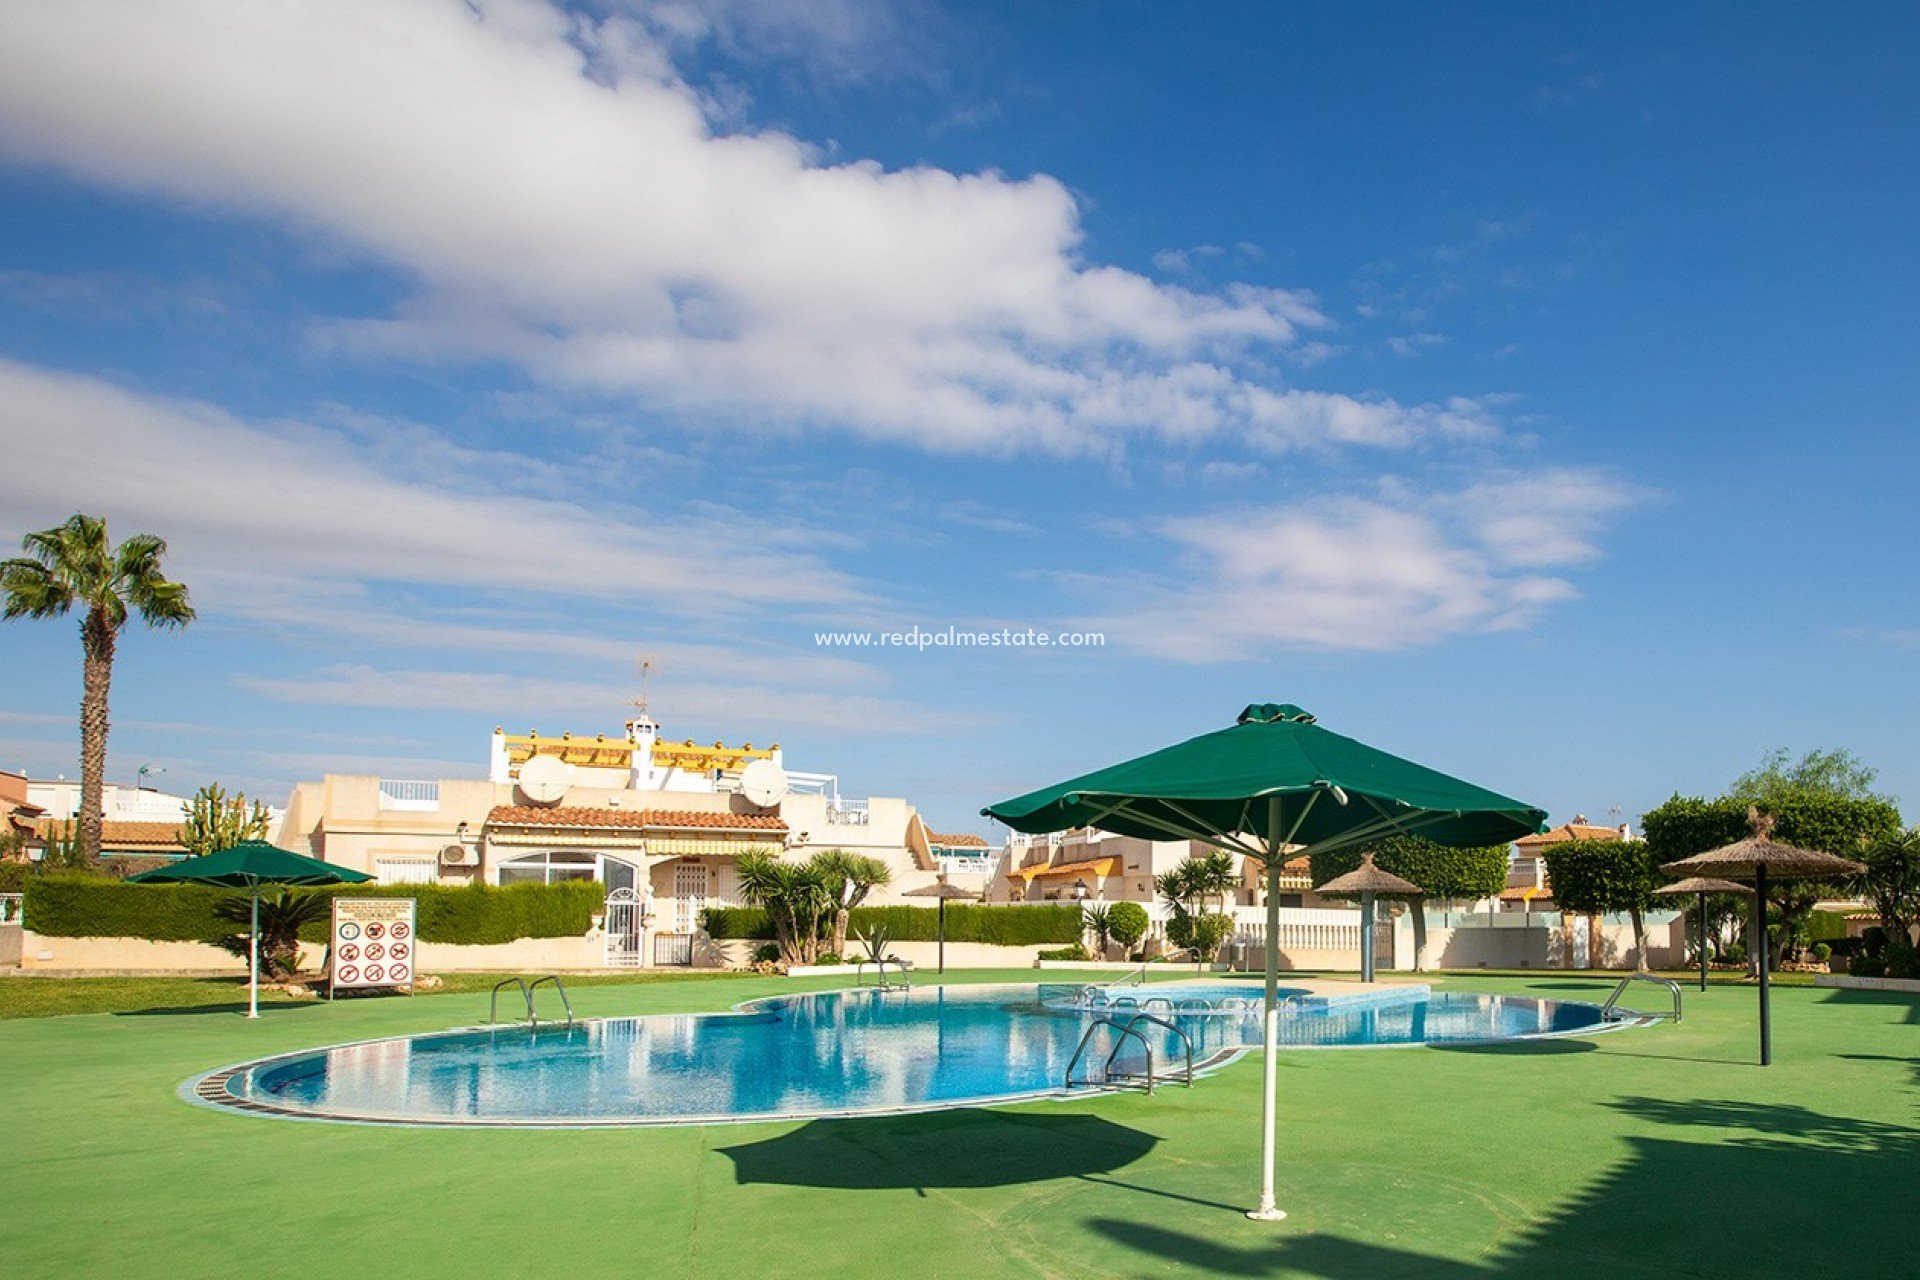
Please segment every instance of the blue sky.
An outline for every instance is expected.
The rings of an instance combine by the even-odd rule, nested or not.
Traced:
[[[783,742],[794,768],[838,770],[851,792],[907,795],[940,827],[982,830],[980,804],[1224,723],[1249,700],[1299,701],[1330,726],[1553,809],[1632,818],[1673,791],[1715,791],[1771,748],[1851,747],[1902,797],[1920,796],[1914,532],[1920,98],[1920,21],[1905,6],[1755,7],[1734,24],[1706,6],[1262,6],[613,4],[567,13],[540,3],[67,4],[0,11],[0,537],[85,509],[170,538],[203,617],[183,635],[129,634],[116,675],[111,777],[152,761],[176,790],[214,778],[270,797],[328,769],[418,777],[479,770],[491,726],[615,731],[653,654],[652,705],[671,735]],[[73,772],[78,645],[64,624],[1,627],[0,767]],[[949,626],[1103,630],[1103,650],[857,651],[820,648],[815,631]]]

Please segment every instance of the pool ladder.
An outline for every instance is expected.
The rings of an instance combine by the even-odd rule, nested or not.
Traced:
[[[1602,1008],[1602,1020],[1614,1020],[1629,1015],[1633,1017],[1650,1020],[1667,1019],[1677,1023],[1682,1018],[1682,995],[1680,986],[1672,980],[1645,973],[1633,972],[1623,977],[1608,998]],[[1671,991],[1672,1007],[1670,1012],[1642,1012],[1630,1008],[1622,1010],[1617,1007],[1620,1000],[1634,981],[1650,982]]]
[[[527,1026],[537,1030],[539,1023],[533,991],[543,984],[551,983],[561,998],[566,1016],[566,1025],[570,1030],[575,1022],[569,996],[558,975],[550,974],[536,979],[530,984],[518,976],[502,980],[493,987],[490,998],[489,1025],[498,1024],[497,1007],[499,992],[511,986],[518,986],[524,1001]]]
[[[1193,1046],[1189,1034],[1173,1022],[1149,1013],[1137,1013],[1124,1024],[1116,1018],[1104,1017],[1093,1022],[1083,1035],[1065,1071],[1062,1088],[1089,1087],[1096,1085],[1136,1087],[1140,1078],[1114,1072],[1114,1063],[1129,1039],[1138,1040],[1145,1055],[1144,1089],[1151,1095],[1156,1083],[1155,1060],[1151,1043],[1139,1029],[1139,1024],[1145,1022],[1164,1028],[1177,1036],[1184,1050],[1185,1062],[1184,1073],[1176,1078],[1190,1088],[1194,1078]],[[1103,1026],[1112,1028],[1118,1033],[1101,1069],[1101,1080],[1075,1079],[1074,1072],[1086,1054],[1095,1035]]]
[[[864,969],[870,965],[876,970],[876,989],[880,991],[899,990],[911,990],[911,984],[908,971],[904,962],[896,958],[888,957],[873,961],[858,961],[855,965],[856,986],[864,986]],[[890,983],[887,979],[886,971],[889,965],[893,966],[898,975],[898,981]]]

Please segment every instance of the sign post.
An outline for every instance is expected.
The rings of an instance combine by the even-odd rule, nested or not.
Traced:
[[[411,898],[333,898],[329,958],[329,1001],[339,989],[368,990],[386,988],[412,991],[416,950],[416,900]]]

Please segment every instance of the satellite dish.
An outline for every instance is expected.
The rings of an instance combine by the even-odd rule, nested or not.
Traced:
[[[558,757],[547,755],[534,755],[521,766],[517,780],[519,792],[529,803],[541,806],[557,805],[565,796],[572,781],[572,768]]]
[[[788,779],[782,768],[771,759],[757,759],[746,765],[740,776],[740,793],[751,803],[762,808],[768,808],[778,804],[788,793]]]

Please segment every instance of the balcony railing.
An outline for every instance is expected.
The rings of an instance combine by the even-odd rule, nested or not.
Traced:
[[[831,800],[826,809],[827,822],[834,825],[863,826],[868,825],[870,816],[867,800]]]
[[[439,808],[439,782],[433,781],[380,779],[379,784],[379,809],[393,811],[433,811]]]

